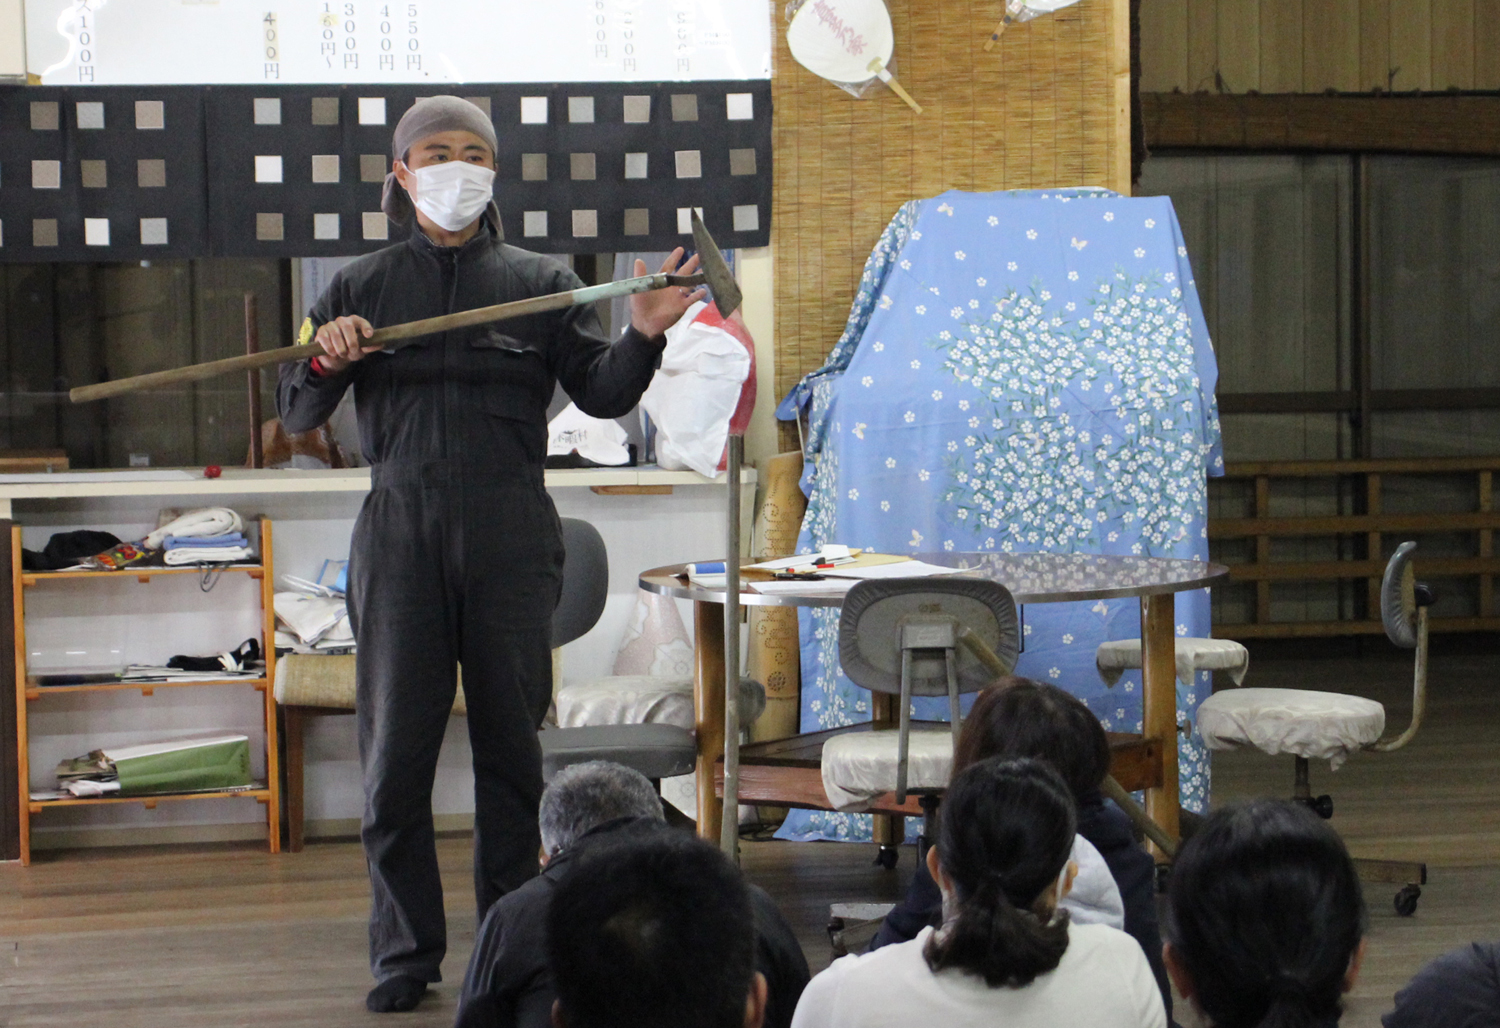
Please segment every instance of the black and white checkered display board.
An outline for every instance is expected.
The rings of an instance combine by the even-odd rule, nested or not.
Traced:
[[[378,249],[400,233],[378,209],[394,124],[416,99],[433,91],[419,87],[20,87],[0,89],[0,261],[104,261],[213,255],[271,257],[351,255]],[[523,85],[468,85],[456,91],[492,116],[499,141],[496,195],[508,241],[539,252],[580,253],[667,249],[689,243],[688,211],[697,206],[722,247],[762,246],[768,241],[771,191],[771,101],[768,81]]]

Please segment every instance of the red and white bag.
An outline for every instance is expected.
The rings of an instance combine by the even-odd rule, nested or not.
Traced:
[[[712,478],[725,468],[728,437],[744,434],[754,407],[756,394],[754,344],[737,311],[726,321],[712,304],[699,302],[689,309],[680,321],[668,331],[661,365],[640,403],[657,427],[656,458],[659,466],[672,470],[690,469]]]

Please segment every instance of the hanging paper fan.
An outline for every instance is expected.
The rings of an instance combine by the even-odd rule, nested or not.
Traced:
[[[895,44],[891,19],[883,0],[805,0],[788,6],[789,23],[787,41],[794,58],[807,69],[858,96],[878,77],[919,114],[923,109],[906,91],[888,70]]]
[[[991,51],[1007,27],[1014,23],[1029,21],[1044,14],[1050,13],[1078,2],[1078,0],[1006,0],[1004,16],[984,45],[986,51]]]

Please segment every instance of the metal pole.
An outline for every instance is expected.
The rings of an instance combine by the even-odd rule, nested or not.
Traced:
[[[249,398],[250,446],[250,467],[258,469],[264,467],[264,458],[261,433],[262,415],[261,388],[261,374],[259,368],[247,371]],[[245,347],[247,355],[253,355],[259,352],[257,297],[255,293],[247,291],[244,295]]]
[[[730,434],[727,450],[728,500],[726,575],[726,590],[724,606],[725,653],[725,714],[723,812],[721,827],[721,850],[733,860],[738,861],[739,709],[740,675],[740,601],[741,469],[743,461],[743,437]],[[711,787],[711,783],[700,783],[700,788]]]

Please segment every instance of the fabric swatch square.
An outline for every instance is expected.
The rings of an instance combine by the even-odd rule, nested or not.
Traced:
[[[140,223],[140,241],[142,245],[166,245],[168,241],[168,220],[164,218],[141,218]]]
[[[313,216],[314,240],[336,240],[340,238],[340,217],[338,213],[315,213]]]
[[[675,152],[676,177],[680,179],[685,178],[702,178],[701,155],[700,150],[680,150]]]
[[[383,182],[387,171],[387,161],[383,154],[360,154],[360,181],[366,183]]]
[[[756,149],[752,148],[732,149],[729,152],[731,176],[746,176],[755,175],[757,171]]]
[[[357,109],[358,115],[358,123],[362,125],[385,125],[387,120],[386,109],[386,101],[384,97],[359,97]]]
[[[92,246],[108,246],[110,242],[110,227],[108,218],[84,218],[85,245]]]
[[[753,120],[754,114],[754,97],[752,93],[726,93],[726,111],[728,120]]]
[[[281,155],[255,155],[254,160],[254,181],[258,183],[281,183],[283,179],[283,163]]]
[[[33,160],[31,164],[32,172],[32,189],[61,189],[61,162],[57,160]]]
[[[568,97],[569,123],[593,123],[595,119],[595,101],[593,96]]]
[[[650,234],[649,208],[634,208],[624,210],[624,227],[623,234],[627,236],[642,236]]]
[[[737,232],[754,232],[759,230],[758,205],[737,205],[733,207],[733,230]]]
[[[696,210],[701,219],[703,212],[701,207],[696,208],[682,207],[677,209],[677,214],[678,232],[681,234],[691,234],[692,229],[691,224],[691,215],[693,210]]]
[[[340,182],[340,156],[336,154],[328,154],[326,155],[313,155],[311,159],[312,163],[312,182],[320,184]]]
[[[105,128],[105,114],[103,101],[77,101],[76,106],[77,129],[84,130],[101,130]]]
[[[362,212],[362,237],[366,240],[387,240],[389,236],[389,220],[381,210],[373,212]]]
[[[59,103],[55,101],[31,101],[30,106],[30,126],[33,131],[57,131],[60,127]]]
[[[490,97],[486,96],[472,96],[463,98],[478,108],[487,117],[492,117],[492,101]]]
[[[623,98],[623,122],[632,124],[649,123],[651,114],[651,105],[652,97],[648,95],[628,95]]]
[[[88,159],[80,161],[81,184],[83,188],[107,188],[107,161],[102,159]]]
[[[548,229],[548,217],[546,211],[525,211],[523,215],[523,235],[527,237],[546,237]]]
[[[544,96],[534,96],[530,97],[522,97],[520,101],[521,117],[521,124],[545,124],[548,120],[548,98]]]
[[[698,103],[698,96],[694,94],[671,94],[671,103],[672,121],[678,122],[699,120]]]
[[[255,125],[278,125],[282,123],[281,104],[281,99],[277,97],[264,98],[259,97],[253,99],[253,120]]]
[[[36,247],[54,247],[59,245],[58,224],[57,219],[33,219],[33,234],[32,245]]]
[[[598,215],[596,210],[573,210],[572,215],[572,233],[575,238],[594,237],[598,236]]]
[[[166,186],[166,167],[164,159],[141,159],[137,161],[138,171],[138,188],[162,188]]]
[[[524,153],[521,158],[522,171],[521,176],[523,181],[546,181],[548,176],[548,155],[544,153]]]
[[[315,126],[335,126],[339,124],[339,97],[314,97],[311,101],[311,124]]]
[[[570,179],[577,181],[595,180],[596,176],[596,155],[592,153],[572,153],[570,157]]]
[[[256,213],[256,237],[258,241],[282,241],[284,237],[284,216],[280,213]]]
[[[142,100],[135,102],[135,126],[137,130],[165,130],[164,102],[157,100]]]
[[[648,153],[626,153],[625,158],[625,179],[646,179],[648,175]]]

